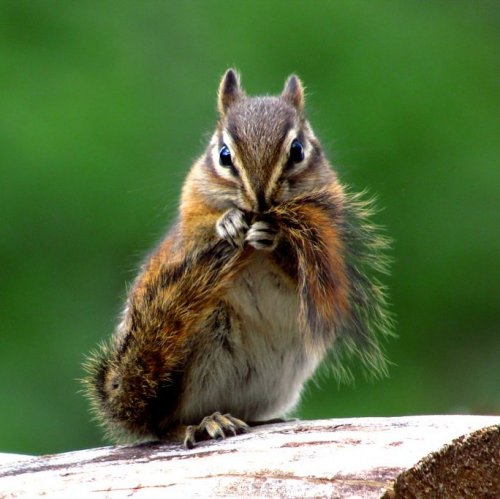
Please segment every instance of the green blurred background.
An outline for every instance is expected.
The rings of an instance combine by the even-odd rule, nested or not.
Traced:
[[[308,386],[298,416],[310,418],[433,413],[500,413],[499,258],[500,3],[496,1],[342,1],[180,1],[62,2],[17,0],[0,2],[0,396],[0,451],[49,453],[103,444],[100,430],[92,423],[78,383],[85,354],[112,332],[126,290],[144,254],[156,243],[174,216],[182,181],[193,159],[201,152],[215,122],[215,94],[221,73],[231,65],[241,70],[244,86],[250,94],[279,92],[288,73],[297,72],[307,85],[309,116],[342,180],[357,190],[370,189],[384,209],[376,217],[394,239],[392,275],[388,278],[399,338],[386,344],[392,364],[389,378],[371,383],[360,376],[354,386],[341,386],[323,377]]]

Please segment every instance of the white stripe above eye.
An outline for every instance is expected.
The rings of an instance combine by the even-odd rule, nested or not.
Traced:
[[[293,140],[297,138],[298,134],[298,130],[295,128],[291,128],[288,132],[282,144],[282,151],[280,156],[280,160],[275,166],[266,189],[265,195],[267,200],[269,201],[272,195],[278,181],[282,175],[285,169],[289,159],[290,150]],[[293,166],[293,170],[289,173],[295,173],[303,170],[306,166],[308,158],[312,149],[311,144],[304,138],[302,144],[304,152],[304,159],[300,163]]]
[[[228,148],[231,154],[231,158],[233,165],[237,172],[247,194],[251,200],[255,203],[258,201],[254,190],[250,182],[245,169],[241,163],[239,158],[236,153],[236,149],[234,141],[230,135],[225,129],[222,134],[223,142]],[[230,168],[220,165],[220,147],[217,139],[217,135],[214,135],[212,152],[212,158],[218,173],[224,178],[233,182],[237,182],[237,180],[231,172]]]

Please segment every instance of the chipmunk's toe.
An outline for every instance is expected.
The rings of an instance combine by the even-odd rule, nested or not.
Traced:
[[[216,234],[222,239],[226,240],[234,247],[242,247],[245,239],[245,235],[248,230],[248,225],[244,213],[236,208],[232,208],[223,214],[216,223]]]
[[[245,241],[256,249],[271,251],[276,247],[278,240],[278,229],[266,221],[256,221],[251,226],[245,236]]]
[[[228,414],[222,415],[219,411],[204,418],[199,425],[191,425],[187,427],[184,440],[184,447],[190,449],[194,447],[198,441],[212,439],[216,440],[225,438],[228,436],[249,432],[249,426],[243,421]]]

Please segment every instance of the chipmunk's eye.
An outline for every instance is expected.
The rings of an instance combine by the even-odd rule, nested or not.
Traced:
[[[304,149],[300,141],[296,139],[294,139],[291,144],[290,148],[290,152],[289,159],[290,163],[300,163],[304,158]]]
[[[228,167],[232,167],[233,165],[231,157],[231,154],[228,147],[224,144],[220,150],[219,155],[219,159],[221,167],[222,166]]]

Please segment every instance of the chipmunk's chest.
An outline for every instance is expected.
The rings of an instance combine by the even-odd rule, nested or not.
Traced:
[[[260,252],[256,252],[252,261],[235,279],[220,305],[207,322],[201,328],[193,351],[196,361],[187,378],[185,396],[180,417],[182,422],[189,424],[214,411],[228,412],[249,422],[281,416],[294,407],[298,401],[303,384],[312,374],[320,361],[323,354],[308,351],[304,344],[304,336],[299,327],[299,302],[296,289],[292,282],[280,273]]]
[[[293,342],[298,334],[298,327],[299,302],[295,285],[275,267],[265,254],[256,251],[250,263],[236,278],[226,296],[226,300],[240,319],[242,332],[251,335],[263,334],[267,337],[268,341],[284,343]]]

